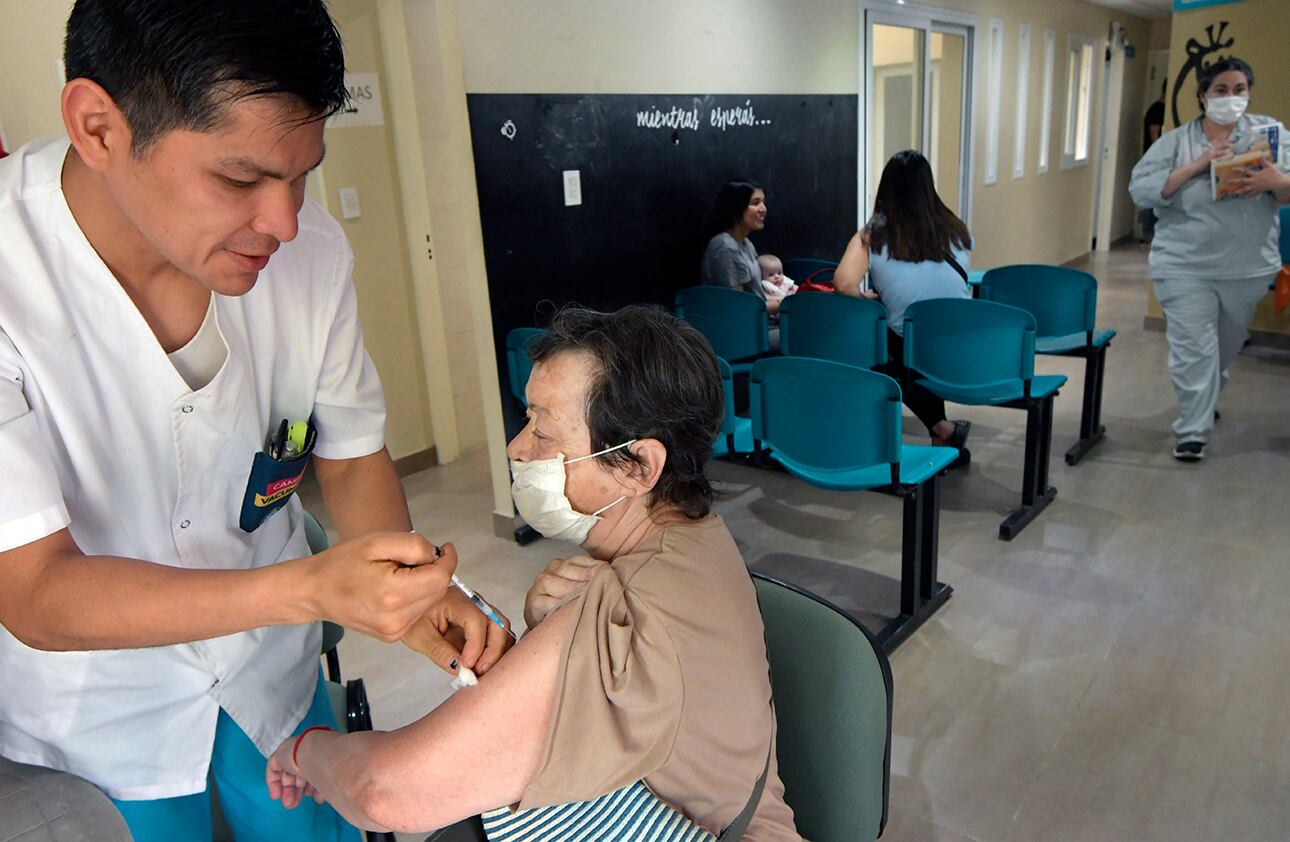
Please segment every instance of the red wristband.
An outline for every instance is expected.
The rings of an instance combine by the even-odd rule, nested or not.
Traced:
[[[307,734],[313,731],[332,731],[333,729],[328,726],[312,726],[302,731],[297,737],[292,752],[292,761],[294,766],[299,769],[296,755],[302,741]]]

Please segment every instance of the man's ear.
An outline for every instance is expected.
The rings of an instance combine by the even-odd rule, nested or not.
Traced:
[[[662,473],[667,457],[667,448],[656,439],[648,438],[638,440],[627,448],[637,457],[637,462],[624,467],[620,482],[635,496],[642,496],[652,491]]]
[[[61,99],[61,110],[65,127],[71,142],[82,161],[93,170],[101,172],[107,169],[111,162],[131,153],[132,135],[121,110],[102,86],[87,78],[79,78],[69,81],[64,87]]]

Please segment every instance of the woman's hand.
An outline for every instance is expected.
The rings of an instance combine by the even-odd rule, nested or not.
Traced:
[[[1244,186],[1235,195],[1243,197],[1258,195],[1265,192],[1272,192],[1285,191],[1290,184],[1290,177],[1278,169],[1275,164],[1266,158],[1257,166],[1248,166],[1243,169],[1243,175],[1236,180]]]
[[[1232,144],[1227,139],[1214,141],[1207,150],[1189,164],[1184,164],[1174,169],[1168,177],[1164,186],[1161,191],[1161,198],[1168,200],[1187,182],[1199,176],[1208,174],[1211,162],[1215,160],[1224,158],[1232,154]]]
[[[467,597],[454,587],[450,587],[442,599],[430,607],[401,639],[408,647],[425,655],[447,673],[456,677],[460,666],[464,665],[480,675],[486,673],[515,642],[511,635],[487,618]],[[453,544],[446,544],[441,548],[445,556],[450,556],[454,569],[457,558]],[[499,610],[498,614],[510,628],[510,621]]]
[[[307,782],[294,762],[292,756],[297,737],[292,736],[284,740],[268,761],[266,768],[266,780],[270,798],[274,800],[280,800],[285,808],[292,809],[298,806],[303,797],[313,797],[319,804],[323,800],[320,793]]]
[[[526,596],[524,612],[525,621],[530,628],[537,625],[569,596],[584,586],[606,562],[582,555],[564,559],[556,559],[549,563],[544,571],[537,576]]]

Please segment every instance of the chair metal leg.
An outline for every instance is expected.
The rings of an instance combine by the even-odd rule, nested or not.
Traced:
[[[922,488],[909,490],[902,498],[903,514],[901,597],[900,612],[902,617],[915,615],[920,595],[919,590],[921,582],[920,568],[923,555],[923,544],[924,532],[923,525]]]
[[[901,604],[900,614],[880,630],[876,636],[886,653],[891,653],[947,601],[952,594],[952,587],[936,581],[939,516],[939,474],[919,486],[903,488]]]
[[[337,683],[342,683],[339,660],[337,651],[334,647],[325,654],[325,660],[327,668],[327,680]]]
[[[1022,505],[1008,515],[1000,525],[999,536],[1002,540],[1011,540],[1045,508],[1055,496],[1056,490],[1048,485],[1048,467],[1051,444],[1052,410],[1055,394],[1031,403],[1027,407],[1027,421],[1022,490]]]
[[[1068,465],[1075,465],[1105,437],[1105,427],[1101,425],[1100,419],[1106,351],[1109,346],[1105,345],[1085,355],[1086,364],[1079,440],[1066,451],[1065,460]]]

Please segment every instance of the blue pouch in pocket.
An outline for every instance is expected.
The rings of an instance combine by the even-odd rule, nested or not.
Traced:
[[[313,450],[314,438],[311,424],[308,444],[302,453],[291,458],[276,459],[269,452],[261,451],[255,454],[242,505],[239,523],[240,528],[248,533],[254,531],[272,514],[286,504],[299,485]]]

